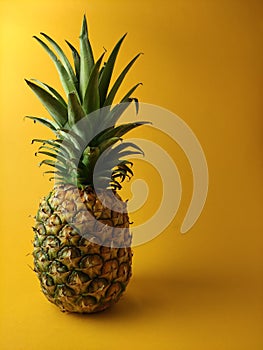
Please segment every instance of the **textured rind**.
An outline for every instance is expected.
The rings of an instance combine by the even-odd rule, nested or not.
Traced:
[[[34,269],[39,279],[43,292],[49,301],[55,304],[63,311],[83,313],[91,313],[104,310],[119,300],[125,289],[131,276],[132,253],[131,248],[131,235],[129,229],[129,219],[127,213],[118,212],[105,207],[97,196],[92,187],[87,187],[81,190],[72,185],[61,185],[54,188],[47,197],[42,199],[36,216],[34,244]],[[105,201],[110,200],[109,194],[105,191],[104,195]],[[121,201],[120,197],[115,193],[116,198]]]

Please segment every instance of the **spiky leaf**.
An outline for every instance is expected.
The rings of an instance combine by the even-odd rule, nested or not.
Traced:
[[[33,91],[47,110],[52,117],[59,126],[64,126],[67,121],[67,108],[58,100],[47,91],[41,87],[34,83],[28,80],[25,80],[28,85]]]
[[[76,86],[77,80],[72,67],[68,59],[63,51],[59,45],[50,37],[46,34],[42,32],[40,34],[45,37],[48,42],[50,43],[57,53],[60,60],[64,67],[68,73],[70,77],[70,78],[74,83]]]
[[[103,140],[108,139],[114,137],[121,137],[127,133],[129,131],[135,128],[145,124],[150,124],[147,122],[142,122],[129,123],[120,125],[116,127],[111,127],[107,129],[104,130],[99,134],[92,140],[91,144],[95,146],[95,145],[100,144]]]
[[[100,97],[100,102],[101,106],[103,106],[107,95],[108,89],[112,75],[116,59],[122,43],[127,34],[127,33],[123,35],[123,36],[117,43],[111,53],[108,60],[105,65],[102,73],[100,77],[99,87]]]
[[[51,58],[55,65],[59,74],[60,79],[63,87],[66,94],[67,95],[72,92],[74,92],[78,93],[74,82],[64,66],[54,53],[48,46],[46,43],[36,36],[34,36],[34,37],[46,51]]]
[[[31,79],[31,81],[36,83],[41,86],[48,91],[60,102],[62,102],[60,103],[66,107],[64,108],[67,108],[67,104],[62,96],[53,88],[47,84],[40,81],[36,79]]]
[[[104,56],[105,52],[104,52],[93,67],[85,94],[83,102],[83,106],[84,110],[87,114],[91,113],[96,110],[100,108],[99,84],[98,80],[99,78],[99,70],[102,60]]]
[[[70,42],[66,40],[67,45],[69,46],[72,52],[72,56],[74,61],[74,65],[76,77],[79,84],[80,72],[80,58],[79,54],[77,50]]]
[[[25,118],[33,120],[34,122],[38,122],[44,125],[50,129],[54,132],[56,132],[59,126],[54,122],[45,118],[36,117],[32,116],[26,116]]]
[[[68,96],[68,122],[71,127],[74,125],[83,118],[84,118],[85,114],[81,105],[78,98],[75,93],[70,93]]]
[[[110,105],[112,104],[117,92],[125,77],[135,62],[141,54],[141,52],[134,57],[124,69],[119,76],[115,82],[108,95],[105,101],[104,106]]]
[[[94,65],[94,59],[92,50],[88,36],[88,32],[86,16],[84,15],[83,19],[81,32],[80,37],[80,76],[79,83],[81,98],[83,102],[87,88],[89,79],[92,69]]]

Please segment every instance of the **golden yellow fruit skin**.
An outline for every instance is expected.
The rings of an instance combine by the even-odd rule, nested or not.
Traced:
[[[34,269],[40,281],[42,290],[48,300],[55,304],[63,311],[83,313],[91,313],[101,311],[118,301],[126,288],[131,276],[132,255],[131,246],[131,235],[129,229],[129,219],[127,213],[122,213],[106,208],[96,194],[92,187],[80,189],[72,185],[55,186],[48,196],[42,199],[36,218],[34,230],[35,234],[34,241]],[[113,229],[123,228],[116,233]],[[116,198],[121,201],[120,197],[115,193]],[[106,199],[108,195],[106,191],[104,195]]]

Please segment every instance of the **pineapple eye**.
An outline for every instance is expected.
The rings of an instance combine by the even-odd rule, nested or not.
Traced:
[[[50,216],[48,220],[48,224],[53,225],[51,226],[61,225],[61,222],[62,224],[60,217],[56,214],[54,214]]]
[[[41,223],[37,223],[35,228],[32,229],[35,229],[38,233],[40,235],[46,235],[46,231],[45,226]]]
[[[70,275],[68,278],[68,280],[69,284],[74,285],[78,285],[86,282],[90,280],[89,276],[81,271],[78,271],[74,270]]]
[[[117,282],[117,283],[112,284],[107,291],[106,296],[109,298],[113,298],[113,299],[117,298],[120,293],[121,293],[122,289],[121,284]]]
[[[56,261],[53,261],[49,267],[49,272],[55,275],[58,273],[64,273],[68,271],[68,270],[67,266],[58,261],[54,260]]]
[[[56,297],[71,297],[75,295],[75,293],[73,289],[65,285],[58,285],[56,289]]]
[[[101,291],[106,288],[109,284],[107,280],[108,279],[102,278],[95,278],[91,283],[88,289],[89,293],[95,293],[99,291]]]
[[[51,249],[54,249],[59,247],[60,245],[60,243],[58,239],[54,236],[48,236],[43,242],[42,247],[47,251]]]
[[[95,297],[91,296],[82,296],[79,301],[80,306],[84,308],[92,306],[97,304],[97,299]]]
[[[50,286],[54,286],[54,283],[53,279],[49,274],[45,273],[46,274],[42,274],[42,282],[45,286],[50,287]]]
[[[79,257],[81,254],[79,249],[75,247],[65,246],[67,247],[62,248],[58,253],[58,258],[62,260],[65,259],[71,259]]]

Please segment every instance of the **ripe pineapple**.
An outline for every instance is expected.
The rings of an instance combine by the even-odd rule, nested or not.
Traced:
[[[50,157],[39,163],[53,168],[44,173],[52,173],[55,179],[54,186],[50,193],[42,199],[35,219],[34,234],[34,269],[40,281],[42,290],[46,297],[63,311],[85,313],[97,312],[107,308],[118,300],[124,291],[131,276],[132,254],[128,215],[126,211],[126,204],[117,193],[122,181],[133,175],[131,162],[124,158],[128,155],[143,152],[139,147],[128,142],[122,141],[121,137],[130,130],[145,123],[138,122],[116,125],[117,121],[126,108],[134,101],[138,109],[137,98],[130,97],[140,84],[133,86],[126,94],[119,103],[113,106],[115,96],[124,78],[140,54],[136,55],[123,70],[114,83],[111,82],[112,74],[117,56],[125,35],[117,43],[110,54],[108,60],[102,65],[105,52],[95,62],[88,34],[86,17],[84,15],[81,31],[79,53],[68,41],[67,43],[72,53],[74,65],[71,64],[59,45],[46,34],[40,33],[44,40],[34,37],[47,52],[55,64],[66,96],[66,101],[55,89],[44,83],[34,79],[26,82],[48,111],[52,119],[29,116],[27,118],[43,124],[54,132],[56,138],[47,140],[35,139],[31,142],[41,143],[37,153]],[[106,154],[103,171],[98,171],[94,179],[95,165],[102,154]]]

